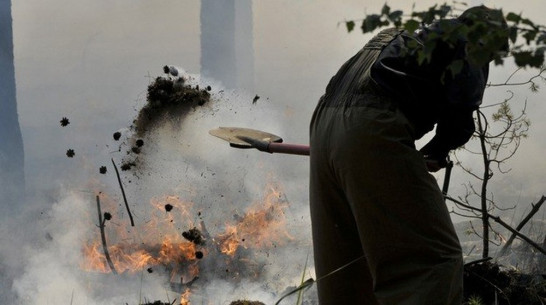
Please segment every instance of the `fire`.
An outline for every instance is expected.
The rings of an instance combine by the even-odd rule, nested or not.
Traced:
[[[189,297],[191,293],[189,288],[186,288],[185,292],[181,295],[180,305],[190,305]]]
[[[139,249],[137,244],[120,243],[109,247],[110,256],[118,272],[130,272],[134,273],[152,266],[159,265],[166,265],[173,262],[181,263],[194,261],[197,260],[196,255],[196,246],[192,243],[188,242],[174,243],[167,238],[163,241],[161,245],[145,246],[146,249]],[[93,271],[107,273],[111,271],[107,263],[106,258],[102,250],[102,246],[99,241],[95,241],[83,246],[83,254],[86,259],[82,263],[81,268],[87,271]]]
[[[288,206],[282,199],[282,194],[277,190],[271,187],[262,202],[256,203],[248,209],[244,216],[236,216],[237,224],[234,225],[226,224],[226,232],[220,235],[221,244],[220,246],[222,253],[232,256],[236,253],[237,249],[241,246],[245,248],[270,248],[280,244],[281,245],[293,238],[285,231],[286,222],[285,224],[284,209]]]
[[[131,228],[120,225],[126,222],[108,223],[105,228],[108,243],[109,258],[118,273],[133,273],[145,270],[165,270],[170,273],[170,282],[189,286],[199,277],[203,261],[221,261],[224,267],[216,266],[214,270],[224,270],[224,276],[232,277],[245,276],[256,276],[260,269],[250,256],[248,249],[266,250],[284,244],[293,238],[285,230],[286,224],[284,210],[289,206],[277,187],[269,186],[266,191],[264,198],[253,204],[241,215],[237,214],[233,216],[233,221],[226,223],[223,232],[212,235],[207,231],[203,220],[197,225],[190,220],[201,214],[193,211],[193,203],[185,202],[174,196],[166,196],[150,200],[153,217],[136,230],[133,237],[129,233]],[[83,245],[83,260],[80,267],[84,270],[95,272],[108,273],[112,271],[105,255],[99,234],[95,234],[94,239]],[[190,291],[187,287],[181,298],[181,304],[189,305]],[[245,249],[242,255],[235,255]],[[184,228],[189,230],[181,233]],[[240,264],[246,266],[241,269]]]

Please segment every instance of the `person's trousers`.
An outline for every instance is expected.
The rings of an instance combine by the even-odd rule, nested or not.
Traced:
[[[315,264],[320,305],[349,304],[418,305],[460,305],[462,301],[462,282],[463,264],[461,248],[441,192],[435,179],[428,172],[422,155],[415,149],[411,126],[403,114],[394,105],[376,100],[350,107],[326,107],[320,103],[316,110],[311,123],[310,190],[310,202]],[[356,259],[356,261],[339,270],[339,268]]]

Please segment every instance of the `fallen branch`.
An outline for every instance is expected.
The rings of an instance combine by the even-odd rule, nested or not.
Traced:
[[[515,229],[519,232],[527,223],[539,210],[542,204],[546,201],[546,197],[542,196],[540,200],[535,204],[531,204],[532,208],[530,212],[528,214],[520,223]],[[512,234],[503,247],[500,252],[501,256],[505,254],[511,246],[516,236],[515,234]]]
[[[499,218],[501,217],[490,215],[492,214],[487,213],[487,216],[507,229],[515,235],[528,243],[540,252],[546,255],[546,250],[542,247],[530,239],[530,238],[519,232],[506,223]],[[479,208],[473,207],[453,198],[445,195],[445,199],[453,202],[459,205],[469,209],[479,211],[483,211]]]
[[[103,248],[106,260],[113,274],[117,274],[117,272],[113,263],[110,257],[107,246],[105,232],[104,230],[106,219],[107,218],[103,219],[100,204],[100,200],[98,194],[96,197],[97,206],[99,221],[99,227],[100,229]]]
[[[135,227],[132,215],[127,201],[123,186],[118,169],[112,157],[112,163],[114,167],[117,177],[121,190],[126,208],[130,219],[131,225],[131,226]]]

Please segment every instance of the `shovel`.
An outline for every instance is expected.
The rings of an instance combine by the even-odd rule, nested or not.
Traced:
[[[222,139],[230,143],[230,146],[237,148],[255,148],[261,151],[272,153],[278,153],[300,155],[310,155],[310,150],[308,145],[290,144],[282,143],[283,139],[276,135],[258,130],[246,128],[232,127],[219,127],[219,128],[208,131],[212,135]]]

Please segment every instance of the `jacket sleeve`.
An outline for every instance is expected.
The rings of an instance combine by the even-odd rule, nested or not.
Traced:
[[[464,145],[471,137],[475,130],[473,112],[478,109],[481,103],[486,85],[488,74],[488,66],[481,68],[473,67],[465,61],[462,71],[454,77],[447,79],[445,86],[445,94],[446,103],[440,114],[437,122],[435,135],[430,142],[425,145],[421,150],[423,154],[437,160],[444,160],[450,151]]]
[[[447,113],[440,117],[436,127],[435,135],[420,151],[429,158],[440,161],[445,160],[448,155],[450,150],[455,149],[465,144],[471,137],[475,130],[475,126],[473,116],[473,110],[469,109],[460,109]]]

